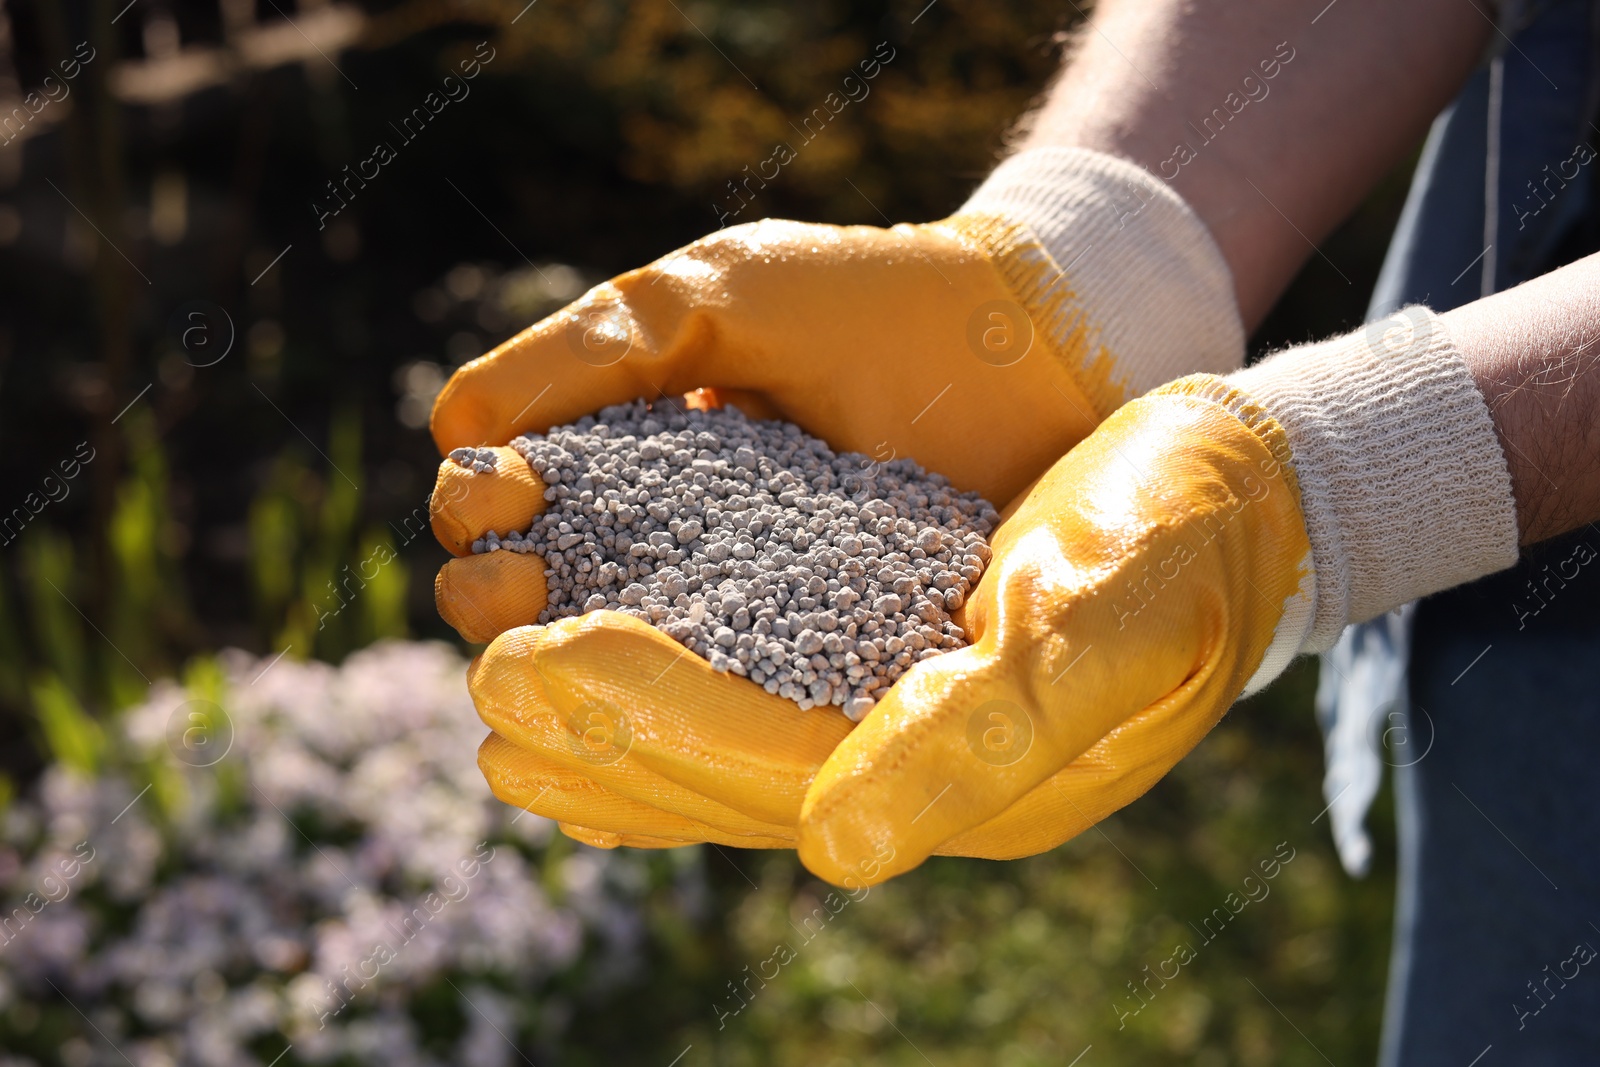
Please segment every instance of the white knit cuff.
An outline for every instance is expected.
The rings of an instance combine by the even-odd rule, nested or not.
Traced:
[[[1002,162],[956,214],[997,214],[1029,228],[1052,257],[1084,308],[1096,341],[1116,356],[1117,371],[1133,397],[1190,372],[1225,374],[1243,365],[1245,337],[1230,270],[1206,225],[1170,187],[1137,165],[1103,153],[1077,148],[1036,148],[1018,154]]]
[[[1285,430],[1299,487],[1314,571],[1314,604],[1299,642],[1301,651],[1324,651],[1334,644],[1346,624],[1368,620],[1409,601],[1511,566],[1518,558],[1519,533],[1509,471],[1488,407],[1440,319],[1425,308],[1413,305],[1345,337],[1285,351],[1228,379],[1272,415]]]

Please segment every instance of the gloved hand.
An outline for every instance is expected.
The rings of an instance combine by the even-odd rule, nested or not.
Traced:
[[[918,664],[832,753],[807,791],[798,826],[798,849],[807,868],[834,883],[893,876],[937,852],[1021,856],[1052,848],[1143,793],[1202,738],[1240,693],[1264,686],[1298,652],[1329,648],[1345,624],[1513,564],[1517,555],[1517,525],[1509,475],[1486,404],[1438,318],[1418,307],[1349,337],[1288,352],[1229,378],[1201,375],[1179,380],[1121,408],[1029,490],[991,539],[995,558],[965,608],[969,647]]]
[[[1226,267],[1204,227],[1166,187],[1127,163],[1077,150],[1043,150],[1008,160],[960,213],[942,222],[884,230],[769,221],[719,232],[641,270],[622,275],[456,373],[438,399],[431,426],[441,451],[494,445],[641,395],[652,399],[702,388],[708,403],[733,402],[752,415],[791,419],[839,450],[858,450],[877,460],[906,456],[995,501],[1008,500],[1126,399],[1182,371],[1231,369],[1242,357],[1242,337]],[[495,731],[480,760],[502,798],[554,815],[589,841],[655,843],[707,839],[771,845],[791,842],[804,788],[850,725],[824,710],[804,711],[744,680],[723,676],[650,626],[607,611],[526,631],[544,607],[543,562],[534,555],[467,555],[471,542],[488,530],[526,529],[542,504],[542,485],[507,448],[490,474],[446,460],[434,498],[434,531],[458,558],[445,566],[436,585],[441,613],[472,641],[498,638],[474,669],[471,684],[480,711]]]
[[[799,855],[812,872],[837,884],[858,874],[861,863],[878,858],[883,878],[910,868],[935,851],[969,852],[994,858],[1025,856],[1056,846],[1142,794],[1211,729],[1268,655],[1287,603],[1307,595],[1313,570],[1283,429],[1216,378],[1189,378],[1125,405],[1060,461],[1021,499],[991,538],[994,559],[964,608],[969,646],[916,665],[833,752],[810,786],[799,820]]]

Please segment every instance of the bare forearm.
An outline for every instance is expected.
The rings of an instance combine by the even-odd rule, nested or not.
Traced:
[[[1242,316],[1248,328],[1260,321],[1312,248],[1348,214],[1378,179],[1407,153],[1468,76],[1492,30],[1483,10],[1467,0],[1340,0],[1318,13],[1319,5],[1287,0],[1103,0],[1059,80],[1031,122],[1022,146],[1065,145],[1091,148],[1128,158],[1168,181],[1208,224],[1232,270]]]
[[[1523,544],[1534,543],[1600,519],[1600,257],[1599,253],[1504,292],[1458,308],[1442,316],[1488,402],[1510,469]]]

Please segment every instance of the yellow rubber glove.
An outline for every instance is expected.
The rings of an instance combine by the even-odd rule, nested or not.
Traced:
[[[964,611],[970,647],[917,664],[828,759],[807,792],[799,823],[799,855],[812,871],[841,885],[889,877],[938,852],[1022,856],[1054,847],[1140,795],[1198,742],[1237,697],[1269,683],[1297,653],[1330,648],[1347,625],[1509,566],[1517,560],[1519,530],[1509,474],[1489,409],[1442,319],[1416,306],[1348,335],[1291,350],[1224,378],[1196,374],[1126,405],[1050,470],[1022,499],[991,539],[994,559]]]
[[[1016,504],[991,539],[994,559],[964,609],[970,646],[916,665],[833,752],[809,788],[799,820],[799,856],[814,873],[835,883],[889,878],[939,851],[1015,858],[1053,848],[1144,793],[1214,726],[1266,659],[1287,605],[1309,593],[1310,551],[1283,429],[1221,379],[1197,375],[1127,404],[1059,462]]]
[[[1006,501],[1127,398],[1155,380],[1191,345],[1199,362],[1228,366],[1240,347],[1226,274],[1202,227],[1162,187],[1132,227],[1103,205],[1079,229],[1116,236],[1094,273],[1069,274],[1028,228],[999,213],[971,213],[923,226],[841,228],[770,221],[723,231],[607,284],[455,374],[436,403],[432,430],[442,451],[495,445],[637,396],[664,397],[702,388],[707,403],[734,402],[752,415],[789,418],[833,445],[881,460],[905,456],[995,500]],[[471,688],[481,714],[494,730],[479,759],[501,798],[559,818],[568,832],[595,843],[657,845],[705,839],[757,845],[791,844],[805,788],[851,724],[825,709],[804,711],[743,679],[721,675],[653,627],[607,611],[528,630],[544,606],[543,563],[534,555],[468,555],[471,542],[488,530],[526,529],[543,504],[542,487],[510,449],[496,448],[497,464],[489,474],[446,460],[434,498],[434,531],[459,558],[442,569],[436,586],[441,613],[470,640],[495,641],[472,672]],[[1151,319],[1133,294],[1141,283],[1197,310],[1170,323]],[[1172,276],[1166,286],[1141,265],[1140,250]],[[1091,161],[1123,184],[1137,169]],[[1077,196],[1094,183],[1078,174]]]

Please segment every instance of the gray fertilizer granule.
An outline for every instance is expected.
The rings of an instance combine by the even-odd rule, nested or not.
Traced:
[[[448,457],[458,465],[476,473],[492,473],[497,465],[497,455],[491,448],[477,449],[469,447],[452,449]]]
[[[879,464],[859,453],[836,453],[792,423],[750,420],[736,409],[677,411],[635,401],[510,444],[545,482],[548,507],[528,531],[490,532],[472,551],[536,552],[545,559],[549,601],[540,623],[606,608],[644,619],[704,658],[718,671],[736,673],[805,708],[833,704],[857,722],[916,661],[965,646],[966,635],[949,614],[961,606],[991,556],[985,539],[999,519],[994,507],[974,493],[955,492],[945,478],[903,458]],[[463,450],[455,462],[483,474],[494,470],[477,451]]]

